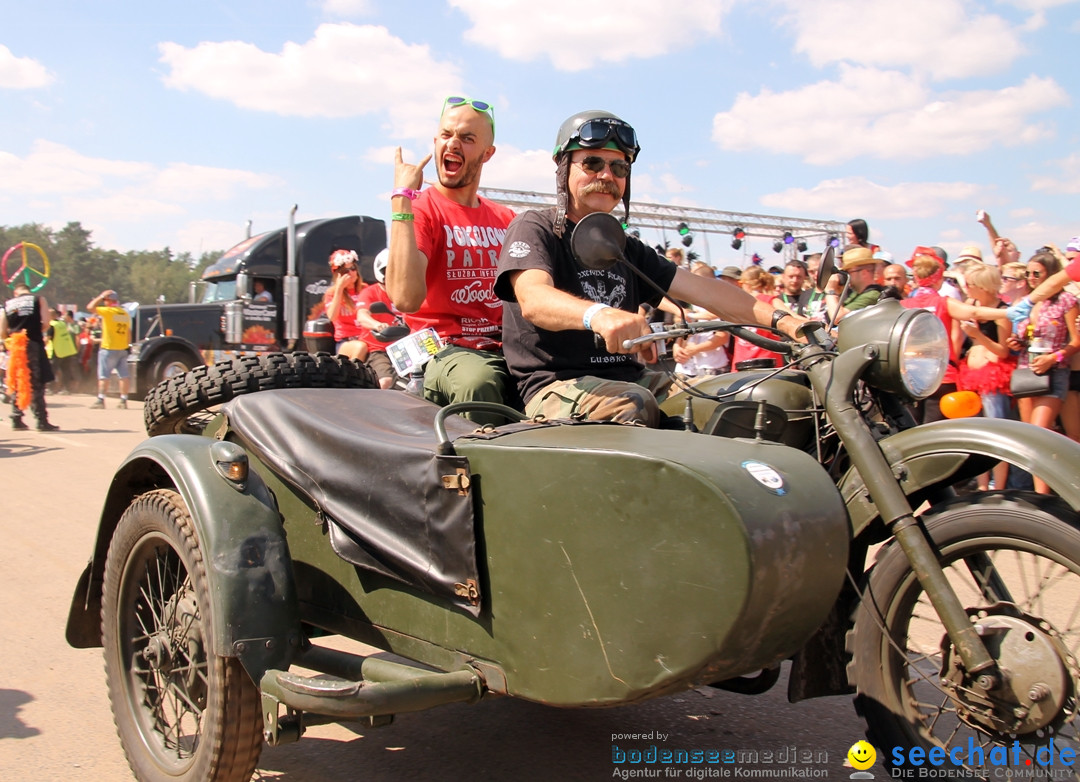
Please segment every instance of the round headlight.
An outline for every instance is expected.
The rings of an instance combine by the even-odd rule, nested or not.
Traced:
[[[837,347],[842,351],[870,344],[877,346],[878,357],[863,376],[866,381],[877,388],[902,394],[917,400],[932,395],[941,384],[948,366],[949,355],[948,338],[943,324],[937,316],[927,310],[903,308],[896,300],[887,300],[849,315],[841,321],[838,332]]]
[[[944,325],[936,315],[924,310],[914,310],[901,335],[897,352],[900,377],[906,392],[915,399],[927,398],[939,388],[948,367],[949,355],[948,337]]]

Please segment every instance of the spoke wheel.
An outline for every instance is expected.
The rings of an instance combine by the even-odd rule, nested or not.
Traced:
[[[140,496],[128,507],[114,534],[105,567],[102,625],[106,673],[114,719],[127,759],[136,777],[145,782],[240,782],[251,778],[261,749],[261,721],[258,690],[236,659],[217,656],[213,650],[213,620],[205,565],[191,519],[178,493],[160,489]]]
[[[849,671],[857,692],[855,706],[868,723],[867,735],[886,765],[892,767],[892,749],[930,748],[961,749],[958,757],[972,765],[958,769],[947,760],[933,771],[944,776],[953,768],[956,777],[992,779],[1006,770],[969,754],[970,746],[982,748],[984,758],[1005,758],[1007,767],[1032,778],[1078,779],[1073,766],[1044,766],[1038,762],[1053,738],[1056,754],[1066,747],[1080,752],[1080,720],[1077,713],[1078,655],[1080,644],[1080,531],[1065,520],[1076,516],[1059,501],[1034,496],[982,494],[977,502],[965,497],[925,521],[947,577],[1005,676],[1005,687],[983,694],[967,674],[938,617],[898,544],[883,550],[872,572],[847,645],[853,656]],[[906,766],[907,774],[920,770]]]

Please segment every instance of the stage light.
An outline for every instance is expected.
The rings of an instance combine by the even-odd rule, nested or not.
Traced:
[[[803,240],[798,240],[796,246],[799,253],[805,253],[807,249],[807,243]]]
[[[794,238],[790,232],[785,232],[783,235],[783,242],[785,245],[794,243]]]
[[[690,230],[689,226],[684,222],[680,222],[677,227],[677,231],[680,236],[685,236],[689,234]]]
[[[776,240],[772,246],[774,252],[779,253],[783,251],[784,247],[784,243],[780,240]]]
[[[733,239],[731,243],[732,248],[737,250],[741,248],[744,239],[746,235],[745,231],[741,226],[735,228],[732,233]]]
[[[688,247],[692,245],[693,241],[693,235],[687,234],[682,237],[681,242],[683,246]]]
[[[835,234],[831,234],[828,238],[828,245],[833,248],[838,248],[840,243],[839,238]]]

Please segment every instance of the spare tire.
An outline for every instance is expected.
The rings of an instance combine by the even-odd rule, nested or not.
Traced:
[[[239,356],[210,365],[199,366],[191,371],[169,378],[151,389],[144,400],[144,421],[148,435],[180,433],[200,434],[217,413],[218,407],[232,398],[265,390],[291,388],[380,388],[375,373],[364,363],[343,356],[296,352]]]

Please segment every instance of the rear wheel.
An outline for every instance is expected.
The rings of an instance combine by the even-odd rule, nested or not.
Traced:
[[[1080,532],[1070,523],[1076,515],[1060,501],[1026,495],[983,495],[976,502],[967,497],[939,511],[925,523],[947,577],[1003,674],[1004,686],[985,695],[965,672],[960,658],[898,544],[883,550],[872,573],[848,643],[853,658],[849,671],[857,691],[856,706],[869,725],[867,735],[888,767],[898,747],[906,759],[910,748],[922,748],[921,762],[931,748],[943,747],[947,758],[954,749],[968,768],[955,767],[948,759],[934,772],[968,778],[993,778],[1007,766],[1038,778],[1077,779],[1073,766],[1060,764],[1061,749],[1080,750],[1078,699],[1080,636]],[[1057,763],[1043,767],[1052,740]]]
[[[374,372],[366,364],[341,356],[295,352],[290,354],[274,353],[235,357],[170,378],[152,389],[147,395],[144,404],[144,422],[149,436],[171,433],[188,433],[199,434],[216,414],[219,406],[236,397],[265,390],[287,388],[379,388]]]
[[[181,497],[172,490],[156,490],[138,497],[127,509],[116,528],[105,565],[102,614],[102,631],[107,681],[114,719],[127,759],[136,777],[144,782],[240,782],[251,778],[261,749],[261,721],[259,691],[237,660],[214,654],[213,619],[206,568],[191,519]]]

